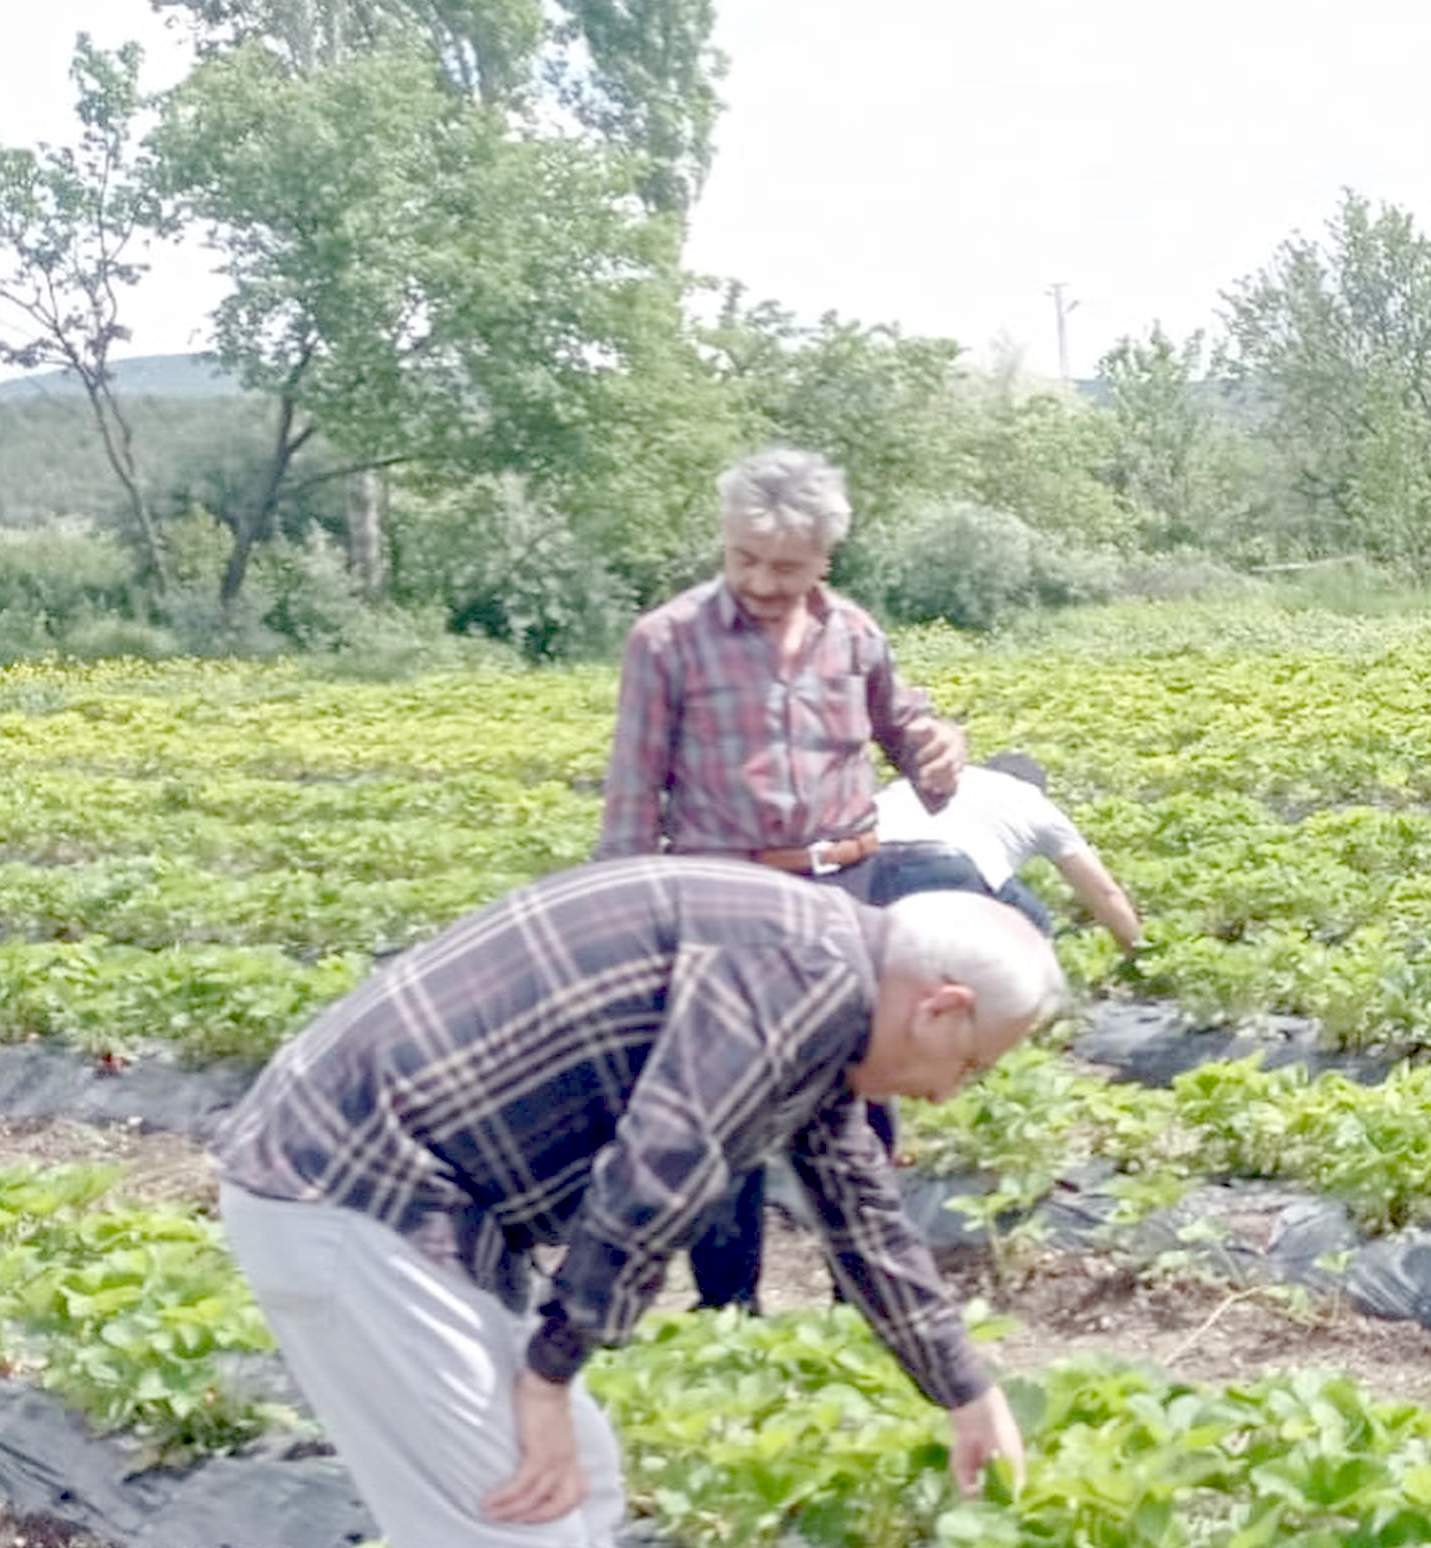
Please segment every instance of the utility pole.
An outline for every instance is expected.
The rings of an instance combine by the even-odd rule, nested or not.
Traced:
[[[1065,300],[1064,293],[1069,287],[1066,282],[1060,282],[1051,285],[1046,294],[1052,297],[1055,306],[1060,380],[1067,383],[1069,379],[1067,332],[1067,318],[1079,304],[1077,300]]]

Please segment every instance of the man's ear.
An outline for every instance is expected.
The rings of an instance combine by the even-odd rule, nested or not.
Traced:
[[[932,990],[927,998],[931,1013],[940,1014],[951,1009],[972,1010],[975,998],[973,989],[966,985],[955,983],[945,983]]]
[[[965,1018],[972,1018],[975,999],[974,991],[969,986],[953,983],[945,983],[934,988],[919,997],[916,1003],[914,1025],[917,1032],[930,1031],[944,1032],[943,1020],[953,1012]]]

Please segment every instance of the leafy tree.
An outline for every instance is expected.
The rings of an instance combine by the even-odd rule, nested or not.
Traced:
[[[1140,546],[1161,552],[1181,547],[1249,548],[1250,541],[1267,527],[1267,488],[1257,471],[1258,458],[1245,431],[1238,429],[1225,409],[1219,384],[1207,377],[1204,335],[1197,331],[1178,347],[1155,322],[1146,339],[1124,338],[1100,360],[1099,372],[1115,427],[1108,476],[1113,488],[1138,512]]]
[[[651,211],[685,214],[698,195],[710,164],[723,58],[709,43],[714,23],[714,0],[500,0],[152,0],[155,10],[188,17],[201,52],[214,55],[247,45],[262,45],[300,76],[341,62],[354,52],[393,47],[423,48],[439,64],[447,85],[506,117],[534,127],[540,102],[568,114],[576,125],[641,161],[636,188]]]
[[[1109,474],[1114,454],[1114,428],[1111,415],[1073,398],[1049,391],[1019,392],[1013,383],[973,384],[963,407],[964,476],[958,492],[984,505],[1013,514],[1033,528],[1085,548],[1126,547],[1134,542],[1136,523],[1130,504],[1113,488]]]
[[[1308,552],[1363,551],[1379,559],[1431,567],[1431,246],[1407,213],[1387,204],[1374,211],[1363,197],[1347,191],[1321,242],[1295,234],[1280,246],[1267,266],[1225,294],[1230,369],[1266,402],[1267,432],[1288,458],[1305,504],[1304,544]]]
[[[896,324],[868,326],[827,313],[814,326],[800,324],[793,314],[771,301],[746,306],[743,286],[732,282],[726,289],[718,322],[704,337],[719,375],[741,395],[748,420],[761,438],[816,448],[845,468],[861,519],[875,525],[893,518],[918,500],[945,491],[963,468],[953,391],[960,348],[953,340],[905,335]]]
[[[165,557],[144,484],[131,421],[114,385],[110,352],[130,336],[121,321],[122,295],[146,273],[145,243],[172,231],[172,219],[155,191],[150,159],[134,146],[135,124],[151,102],[138,90],[141,50],[132,43],[111,54],[97,49],[83,32],[78,38],[71,69],[83,131],[77,148],[0,149],[0,362],[27,368],[56,366],[73,371],[83,388],[109,464],[124,493],[134,539],[139,543],[155,583],[162,589],[166,575]]]
[[[421,52],[363,52],[310,77],[295,76],[267,49],[246,47],[205,63],[175,96],[157,144],[180,206],[206,225],[234,287],[215,315],[217,352],[246,386],[271,394],[280,406],[269,480],[257,491],[238,525],[224,596],[237,595],[253,545],[271,534],[281,486],[295,458],[320,431],[352,470],[412,462],[439,476],[518,469],[543,485],[581,465],[607,386],[621,378],[634,337],[648,328],[653,308],[666,313],[679,233],[673,222],[643,215],[623,164],[572,139],[513,135],[504,119],[449,92]]]

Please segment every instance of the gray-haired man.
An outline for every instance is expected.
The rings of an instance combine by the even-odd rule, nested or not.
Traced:
[[[623,1509],[618,1454],[604,1420],[575,1378],[592,1348],[624,1340],[708,1203],[771,1148],[787,1154],[810,1197],[840,1283],[931,1400],[951,1410],[955,1475],[966,1490],[995,1453],[1021,1465],[1021,1441],[1006,1404],[978,1364],[922,1240],[904,1218],[889,1162],[865,1119],[863,1098],[907,1093],[941,1100],[1049,1014],[1062,991],[1059,970],[1045,942],[1014,912],[970,895],[927,893],[880,911],[761,867],[697,859],[653,858],[596,865],[547,877],[462,920],[343,999],[275,1057],[217,1144],[229,1236],[292,1368],[394,1548],[610,1548]],[[530,1316],[532,1250],[542,1243],[567,1249],[535,1318]]]
[[[867,612],[822,584],[835,548],[848,532],[852,513],[842,472],[815,452],[778,447],[736,463],[718,479],[724,552],[722,575],[682,593],[638,620],[627,641],[597,859],[668,851],[740,857],[808,877],[869,902],[877,844],[873,744],[878,745],[933,809],[954,790],[965,752],[962,729],[932,715],[926,697],[899,682],[887,638]],[[691,1251],[692,1268],[702,1304],[755,1306],[762,1244],[763,1173],[757,1167],[717,1204]],[[887,1147],[893,1144],[893,1111],[873,1103],[869,1113]]]

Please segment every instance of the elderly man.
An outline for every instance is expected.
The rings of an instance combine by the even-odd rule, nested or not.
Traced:
[[[741,857],[830,884],[868,902],[876,847],[875,773],[868,749],[876,742],[932,810],[953,792],[965,752],[961,728],[932,717],[925,696],[899,683],[886,637],[866,612],[823,585],[833,550],[848,532],[851,512],[841,472],[809,451],[777,449],[751,457],[727,470],[718,481],[724,538],[724,572],[640,618],[627,640],[598,859],[668,851]],[[735,1184],[692,1249],[692,1266],[702,1305],[755,1304],[762,1238],[763,1175],[758,1168]],[[892,1113],[874,1104],[869,1113],[887,1147],[892,1144]]]
[[[1004,1399],[979,1366],[922,1241],[905,1220],[887,1158],[865,1119],[863,1098],[905,1093],[942,1100],[1049,1014],[1062,993],[1059,970],[1045,942],[1014,912],[967,894],[924,893],[882,911],[748,863],[658,857],[590,866],[541,879],[457,923],[341,1000],[275,1058],[220,1136],[221,1205],[231,1240],[289,1363],[394,1548],[610,1548],[623,1508],[617,1446],[577,1375],[591,1349],[625,1339],[706,1205],[771,1147],[785,1151],[808,1193],[842,1285],[930,1399],[951,1411],[951,1465],[966,1491],[996,1453],[1021,1466],[1021,1441]],[[564,1243],[560,1266],[529,1317],[532,1249]]]

